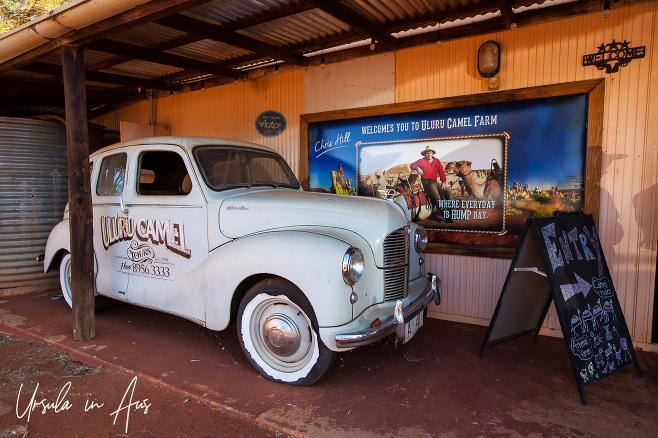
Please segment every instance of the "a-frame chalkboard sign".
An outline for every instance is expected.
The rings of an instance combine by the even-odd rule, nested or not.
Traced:
[[[611,278],[592,217],[585,214],[528,219],[480,352],[481,358],[486,347],[531,333],[537,337],[551,303],[554,302],[582,402],[587,405],[584,387],[631,365],[635,365],[637,376],[641,378],[641,372],[622,311]]]

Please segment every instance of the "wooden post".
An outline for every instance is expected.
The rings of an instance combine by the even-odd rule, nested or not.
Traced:
[[[93,238],[93,215],[91,199],[91,186],[90,177],[86,91],[82,48],[62,47],[61,52],[64,84],[67,138],[68,162],[69,210],[71,262],[71,283],[73,312],[73,336],[75,340],[87,340],[95,337]]]

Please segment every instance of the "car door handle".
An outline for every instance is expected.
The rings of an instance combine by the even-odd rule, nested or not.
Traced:
[[[129,213],[129,209],[127,207],[124,203],[123,199],[123,195],[121,193],[120,200],[120,207],[122,212],[126,215]]]

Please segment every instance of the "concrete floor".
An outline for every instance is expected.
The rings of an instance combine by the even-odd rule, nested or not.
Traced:
[[[405,345],[388,341],[340,354],[333,367],[325,377],[313,386],[304,388],[274,383],[263,378],[251,367],[241,351],[234,326],[223,332],[214,332],[176,317],[112,301],[96,317],[96,338],[83,342],[72,340],[71,313],[64,301],[51,299],[58,290],[0,297],[0,331],[46,341],[67,352],[72,358],[93,366],[103,365],[123,370],[258,422],[298,436],[319,437],[490,437],[494,436],[551,437],[555,436],[606,437],[658,437],[658,354],[636,351],[643,376],[637,379],[633,366],[586,387],[587,407],[581,403],[564,340],[540,336],[536,341],[527,336],[487,348],[482,359],[478,357],[487,328],[429,319],[410,343]]]

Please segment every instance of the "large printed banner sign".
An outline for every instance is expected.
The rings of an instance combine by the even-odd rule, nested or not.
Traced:
[[[585,201],[586,169],[588,141],[589,92],[517,100],[501,98],[494,102],[454,107],[396,113],[387,105],[385,114],[338,118],[307,117],[308,188],[312,191],[381,198],[400,204],[409,219],[428,228],[431,243],[474,248],[488,247],[509,249],[505,256],[512,257],[527,217],[546,217],[561,213],[573,214],[586,212]]]

